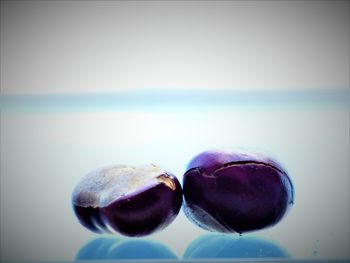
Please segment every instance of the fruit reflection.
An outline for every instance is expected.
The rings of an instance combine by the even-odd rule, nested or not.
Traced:
[[[196,239],[189,245],[184,254],[183,258],[188,259],[229,258],[288,258],[289,256],[285,250],[273,242],[259,238],[244,236],[233,236],[221,234],[207,234],[209,235],[204,235]]]
[[[168,248],[164,245],[157,242],[144,239],[135,239],[113,238],[101,237],[93,240],[84,245],[79,251],[76,256],[76,260],[94,260],[117,259],[177,259],[176,255]]]

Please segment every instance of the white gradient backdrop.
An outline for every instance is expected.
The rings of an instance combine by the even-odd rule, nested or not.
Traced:
[[[1,1],[1,87],[3,93],[20,93],[108,91],[150,88],[179,88],[276,89],[300,89],[343,88],[349,86],[349,1],[155,1],[128,1]]]
[[[81,246],[96,236],[79,225],[71,209],[70,200],[71,192],[77,181],[87,172],[100,166],[113,163],[139,164],[153,162],[158,163],[181,177],[190,158],[205,148],[240,147],[256,148],[269,152],[283,163],[290,173],[296,188],[296,202],[289,214],[275,227],[252,234],[274,240],[296,258],[349,258],[349,220],[349,108],[343,105],[293,105],[292,101],[288,107],[262,107],[255,105],[231,108],[223,111],[203,107],[191,110],[139,110],[109,111],[91,108],[61,112],[53,110],[5,111],[1,112],[1,232],[1,260],[72,260]],[[96,92],[137,91],[152,89],[182,89],[248,91],[298,91],[344,90],[349,88],[349,1],[343,1],[139,1],[1,1],[1,94],[68,94]],[[190,242],[205,232],[188,222],[182,212],[172,225],[164,231],[149,237],[164,243],[180,257]]]

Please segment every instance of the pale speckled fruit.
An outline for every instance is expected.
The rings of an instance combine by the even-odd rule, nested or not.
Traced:
[[[73,192],[72,197],[73,209],[81,224],[90,230],[98,233],[111,232],[116,232],[126,236],[142,236],[147,235],[164,228],[170,224],[176,217],[181,207],[182,201],[182,191],[180,183],[175,176],[155,165],[137,167],[122,165],[105,167],[89,173],[78,183]]]

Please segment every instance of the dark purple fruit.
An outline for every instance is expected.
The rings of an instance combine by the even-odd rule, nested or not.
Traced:
[[[80,181],[74,190],[72,197],[73,208],[81,224],[92,231],[99,233],[110,232],[114,231],[127,236],[142,236],[150,234],[167,226],[175,219],[181,207],[182,201],[182,190],[179,182],[176,177],[168,172],[161,170],[158,166],[152,165],[141,167],[134,167],[123,165],[118,166],[112,166],[99,169],[88,174]]]
[[[207,151],[198,155],[191,160],[184,175],[183,187],[184,197],[184,212],[189,219],[199,226],[209,231],[228,232],[236,232],[240,233],[250,231],[262,229],[266,227],[272,226],[279,222],[294,201],[294,190],[292,182],[284,169],[275,161],[259,154],[232,153],[220,151]]]

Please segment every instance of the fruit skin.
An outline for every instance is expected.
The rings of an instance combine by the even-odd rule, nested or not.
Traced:
[[[232,232],[236,232],[240,233],[257,230],[272,226],[279,222],[285,214],[288,209],[294,202],[294,188],[290,178],[280,164],[275,161],[261,154],[249,154],[237,152],[211,151],[206,151],[194,157],[188,165],[183,181],[184,203],[184,211],[187,217],[193,222],[204,229],[211,231],[224,232],[228,233]]]
[[[105,167],[88,174],[75,189],[72,196],[73,209],[77,217],[81,224],[93,232],[100,233],[116,232],[126,236],[134,237],[148,235],[156,231],[161,230],[170,224],[178,214],[182,204],[182,188],[177,178],[168,172],[164,171],[155,177],[147,181],[145,186],[139,187],[133,191],[122,194],[106,205],[102,201],[106,194],[104,190],[104,186],[96,185],[100,182],[99,178],[105,176],[112,167]],[[98,189],[93,191],[91,185]],[[116,183],[115,188],[119,187]]]
[[[102,217],[101,213],[100,208],[96,207],[97,208],[91,207],[84,207],[76,205],[73,204],[73,209],[80,223],[87,228],[92,231],[96,233],[100,233],[109,232],[109,231]]]
[[[109,206],[102,208],[102,212],[111,227],[116,231],[126,236],[144,236],[156,231],[164,228],[174,220],[180,210],[182,202],[182,191],[180,183],[174,176],[166,175],[169,179],[173,181],[175,185],[175,189],[170,189],[166,184],[160,183],[150,188],[135,194],[126,195],[113,202]]]

